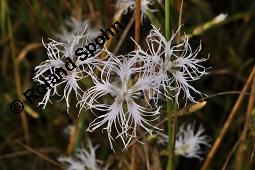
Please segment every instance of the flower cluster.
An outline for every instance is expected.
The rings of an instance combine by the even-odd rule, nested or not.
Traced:
[[[172,100],[173,94],[178,104],[180,94],[183,93],[183,97],[186,101],[189,100],[193,102],[196,102],[194,98],[191,94],[191,90],[192,91],[202,96],[202,93],[191,86],[190,82],[200,79],[203,75],[208,74],[205,67],[199,63],[206,61],[206,58],[198,59],[196,58],[201,49],[201,43],[197,49],[193,51],[190,45],[187,37],[181,42],[177,44],[174,43],[174,40],[180,28],[173,35],[168,42],[165,38],[155,26],[151,26],[154,28],[150,32],[149,36],[146,39],[148,51],[144,51],[143,49],[139,48],[134,52],[134,56],[139,56],[142,61],[146,64],[149,71],[158,74],[160,78],[160,87],[162,87],[167,94],[165,95]]]
[[[89,126],[88,130],[93,131],[99,127],[106,124],[105,130],[106,129],[111,146],[113,149],[111,141],[112,139],[111,131],[114,126],[118,134],[116,138],[120,138],[126,148],[133,137],[136,137],[137,126],[139,126],[151,134],[153,129],[158,131],[158,128],[150,125],[149,121],[157,119],[159,115],[159,108],[154,108],[147,102],[143,103],[138,100],[144,97],[146,89],[152,89],[157,90],[158,83],[158,77],[154,74],[146,71],[146,67],[138,65],[138,56],[127,59],[125,56],[115,56],[108,51],[107,50],[109,56],[109,60],[105,61],[99,77],[94,74],[90,75],[95,85],[90,88],[84,93],[83,98],[80,103],[82,108],[96,109],[100,111],[106,111],[106,114],[104,114],[95,119]],[[111,103],[101,103],[99,98],[109,95],[112,99]],[[150,107],[145,107],[142,105],[147,105]]]
[[[40,103],[45,107],[50,100],[50,96],[57,95],[62,95],[66,102],[68,109],[70,106],[69,101],[70,95],[73,91],[77,100],[77,104],[80,108],[80,112],[84,110],[89,109],[93,112],[97,110],[100,115],[90,123],[87,130],[92,132],[100,127],[106,131],[112,150],[113,148],[112,140],[120,139],[126,149],[133,138],[137,137],[138,128],[139,126],[139,133],[142,129],[150,134],[154,131],[159,131],[160,129],[150,123],[159,118],[161,106],[160,96],[174,100],[178,103],[180,96],[184,97],[185,103],[189,100],[196,103],[194,95],[196,93],[202,96],[201,92],[195,89],[190,83],[197,80],[207,73],[206,68],[200,64],[207,59],[203,58],[198,60],[197,56],[201,48],[201,44],[193,51],[187,38],[178,43],[174,40],[178,31],[174,33],[169,41],[165,39],[158,29],[152,25],[152,29],[146,39],[148,50],[143,50],[140,46],[135,50],[126,55],[122,55],[116,56],[106,49],[98,49],[97,54],[82,61],[77,58],[75,51],[80,45],[90,41],[87,35],[83,32],[80,34],[74,35],[72,41],[60,42],[50,39],[49,43],[43,43],[47,51],[48,59],[35,68],[36,72],[34,79],[41,84],[47,75],[55,72],[57,67],[61,67],[64,64],[63,59],[69,57],[77,67],[69,72],[59,81],[55,82],[53,88],[48,90],[43,99]],[[93,81],[93,86],[85,89],[82,79],[89,78]],[[107,53],[106,58],[102,59],[98,57],[102,52]],[[100,73],[96,74],[95,68]],[[63,92],[60,94],[59,89]],[[64,85],[64,88],[59,87]]]

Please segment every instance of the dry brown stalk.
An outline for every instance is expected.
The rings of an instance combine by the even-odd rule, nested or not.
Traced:
[[[172,140],[173,145],[172,148],[175,148],[176,135],[177,131],[178,117],[177,109],[177,105],[176,98],[174,99],[175,103],[174,101],[173,114],[174,112],[173,117],[173,125]],[[182,22],[182,18],[183,6],[183,0],[181,0],[180,7],[178,22],[178,26],[180,26]],[[180,36],[180,32],[179,30],[177,37],[177,44],[179,44],[181,35]],[[174,149],[172,152],[173,158],[174,156]]]
[[[146,161],[147,170],[148,170],[152,169],[150,167],[150,163],[149,159],[148,150],[147,144],[144,144],[143,147]]]
[[[68,155],[72,155],[75,149],[75,146],[76,144],[79,131],[78,124],[78,119],[76,123],[75,122],[75,126],[74,128],[71,132],[71,134],[69,138],[69,143],[67,149],[67,153]]]
[[[249,128],[250,118],[252,110],[254,105],[255,95],[255,78],[254,76],[253,81],[251,88],[251,94],[253,94],[249,96],[249,99],[247,108],[245,121],[242,133],[241,134],[240,141],[240,145],[237,151],[236,158],[236,167],[235,165],[236,170],[237,170],[241,169],[242,163],[244,159],[244,150],[245,140],[247,137],[248,132]]]
[[[128,33],[135,20],[135,19],[136,18],[132,17],[129,22],[127,26],[121,36],[120,39],[119,39],[115,49],[114,50],[113,54],[115,54],[115,56],[118,52]]]
[[[12,25],[10,16],[8,16],[8,34],[10,41],[10,45],[12,52],[12,57],[14,68],[14,72],[15,84],[17,92],[18,97],[21,102],[23,103],[24,101],[22,95],[22,90],[20,78],[19,71],[19,63],[17,61],[16,54],[16,50],[13,35]],[[23,110],[20,114],[22,126],[24,134],[24,137],[27,144],[30,144],[30,139],[29,128],[27,119],[26,115],[24,111]]]
[[[42,154],[36,150],[32,148],[27,145],[26,145],[20,141],[16,139],[15,142],[30,152],[45,160],[53,165],[54,165],[62,169],[64,168],[58,163]]]
[[[225,162],[223,165],[222,170],[226,170],[227,165],[233,154],[237,148],[240,143],[240,138],[233,147],[229,153]]]
[[[21,61],[23,61],[27,54],[32,50],[42,46],[40,43],[31,43],[27,45],[22,49],[17,58],[17,64],[20,64]]]
[[[30,155],[31,153],[32,152],[25,150],[21,150],[23,151],[17,151],[12,153],[8,153],[3,155],[0,155],[0,160],[3,159],[8,159],[21,156]],[[61,151],[55,148],[37,148],[35,149],[34,147],[34,151],[35,150],[41,153],[59,153],[57,154],[61,153]]]
[[[140,44],[140,30],[141,28],[140,21],[141,23],[140,19],[141,15],[140,12],[141,0],[136,0],[135,17],[135,40],[138,45]],[[131,157],[131,170],[136,170],[137,168],[137,160],[136,149],[137,145],[136,147],[136,142],[134,142],[132,146]]]
[[[210,164],[218,149],[229,128],[235,115],[237,112],[242,102],[245,95],[244,93],[246,92],[249,87],[249,86],[251,83],[255,74],[255,66],[254,66],[250,75],[242,90],[242,92],[239,96],[230,113],[219,135],[215,141],[205,161],[202,166],[201,170],[207,170]]]

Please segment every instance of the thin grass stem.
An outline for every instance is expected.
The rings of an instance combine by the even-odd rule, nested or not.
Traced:
[[[136,0],[135,18],[135,42],[136,40],[137,44],[140,44],[140,31],[141,27],[140,25],[141,21],[140,19],[141,15],[140,12],[141,0]],[[136,170],[137,168],[137,155],[136,150],[137,148],[136,143],[133,143],[132,147],[131,156],[131,170]]]
[[[173,147],[173,103],[168,97],[167,100],[167,117],[168,117],[167,121],[168,135],[169,139],[168,146],[168,157],[167,166],[167,170],[173,170],[174,166],[173,165],[174,152]],[[171,39],[170,38],[170,0],[165,0],[165,35],[167,40]],[[167,93],[171,92],[169,91],[170,92],[165,92]]]

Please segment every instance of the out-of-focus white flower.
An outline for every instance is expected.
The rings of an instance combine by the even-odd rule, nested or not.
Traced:
[[[166,97],[171,98],[173,94],[176,98],[176,102],[178,103],[179,96],[182,94],[186,101],[189,100],[193,102],[196,102],[194,98],[191,94],[191,90],[192,91],[202,96],[202,93],[189,84],[189,83],[200,79],[203,75],[208,74],[205,67],[200,64],[202,62],[207,60],[206,58],[198,59],[196,58],[201,49],[201,43],[195,51],[193,51],[189,43],[187,38],[177,44],[174,43],[174,39],[176,35],[180,28],[174,33],[168,42],[165,38],[154,25],[153,28],[150,32],[146,39],[148,51],[143,51],[140,47],[135,51],[133,52],[133,56],[139,57],[142,62],[147,65],[148,71],[153,72],[161,77],[160,87],[163,87],[164,91],[167,92],[171,91],[175,93],[166,93]]]
[[[158,118],[159,114],[159,108],[154,108],[150,107],[149,103],[141,105],[141,98],[144,94],[144,91],[151,88],[157,90],[153,87],[157,87],[158,77],[148,72],[144,73],[140,73],[145,67],[139,66],[135,57],[128,59],[122,56],[115,56],[106,50],[106,51],[110,57],[108,61],[106,61],[99,78],[94,75],[91,75],[93,81],[95,85],[86,91],[81,102],[81,108],[86,107],[84,108],[96,109],[102,111],[107,111],[107,113],[98,117],[89,125],[88,130],[93,131],[106,123],[106,129],[111,147],[113,150],[112,140],[114,140],[111,133],[113,125],[118,134],[116,138],[120,138],[124,145],[125,149],[131,141],[132,137],[136,137],[137,126],[139,126],[151,134],[153,130],[160,130],[156,127],[152,126],[149,122]],[[100,98],[107,95],[111,96],[114,101],[109,104],[100,102]],[[133,81],[132,77],[138,76],[138,78]],[[148,108],[144,106],[148,104]]]
[[[197,158],[201,160],[202,159],[201,154],[203,154],[201,147],[201,145],[207,146],[208,147],[210,146],[209,142],[210,140],[209,136],[205,135],[204,134],[204,128],[200,125],[198,130],[199,131],[195,132],[195,125],[194,123],[192,124],[188,124],[185,128],[185,125],[182,125],[176,135],[175,149],[175,153],[176,155],[180,155],[189,158]],[[159,144],[167,144],[168,142],[168,136],[162,133],[158,133],[159,139]]]
[[[136,4],[135,0],[118,0],[116,4],[116,7],[117,11],[115,15],[115,18],[119,18],[116,16],[120,16],[122,13],[125,14],[130,10],[130,11],[134,11],[136,6]],[[141,0],[141,21],[143,24],[143,20],[145,16],[147,11],[150,11],[153,12],[157,10],[153,9],[152,9],[148,6],[153,5],[154,1],[155,0]]]
[[[97,160],[95,150],[96,152],[97,146],[95,147],[94,148],[90,140],[88,140],[88,150],[83,148],[80,148],[78,149],[73,157],[66,157],[62,156],[57,159],[66,167],[66,170],[106,170],[108,169],[107,166],[103,168],[102,167],[102,161]]]
[[[200,156],[202,153],[202,151],[200,145],[205,145],[209,147],[210,146],[209,141],[209,139],[207,135],[203,135],[204,131],[205,131],[203,127],[200,125],[198,130],[195,134],[195,128],[194,124],[188,124],[185,129],[185,126],[181,126],[178,133],[177,132],[175,148],[175,152],[177,155],[181,155],[190,158],[195,158],[202,159],[202,157]]]
[[[79,20],[75,18],[71,18],[70,20],[66,20],[66,28],[64,28],[62,34],[56,34],[56,38],[57,38],[62,42],[66,43],[67,42],[72,42],[74,37],[83,33],[83,32],[87,33],[87,38],[91,41],[93,41],[99,34],[100,36],[100,31],[91,26],[90,21],[91,20]]]
[[[50,84],[52,88],[48,88],[46,93],[42,101],[37,105],[43,105],[44,109],[50,100],[50,96],[57,94],[58,96],[62,95],[65,100],[68,109],[70,107],[69,102],[69,97],[71,92],[74,91],[75,95],[77,99],[82,97],[83,90],[79,87],[78,81],[87,76],[88,71],[91,71],[98,62],[97,55],[93,56],[89,56],[85,59],[83,61],[75,55],[75,50],[83,44],[88,42],[87,36],[83,34],[74,36],[72,42],[61,43],[51,39],[49,39],[49,43],[42,42],[47,51],[48,59],[36,67],[35,68],[35,74],[33,79],[41,84],[45,84],[45,80]],[[59,94],[57,91],[57,87],[65,83],[63,94]],[[66,74],[60,71],[62,78],[55,74],[58,68],[63,68],[66,72]],[[66,67],[67,62],[69,63],[68,67],[73,69],[71,71],[67,70]],[[68,57],[74,65],[70,66],[70,63],[67,59]],[[51,76],[53,74],[57,76],[57,79]]]
[[[117,12],[125,14],[127,14],[129,10],[134,10],[135,8],[135,0],[118,0],[116,3],[115,9],[116,7],[117,11]]]

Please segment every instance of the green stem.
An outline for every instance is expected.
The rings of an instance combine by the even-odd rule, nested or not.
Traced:
[[[165,35],[167,40],[171,39],[170,38],[170,0],[165,0]]]
[[[174,146],[173,131],[173,119],[172,121],[173,113],[173,104],[171,100],[167,98],[167,113],[168,119],[167,123],[168,131],[168,136],[169,140],[168,145],[168,156],[167,169],[165,170],[174,170],[174,164],[173,166],[174,160],[174,151],[173,144]],[[165,36],[168,41],[170,38],[170,0],[165,0]],[[165,93],[168,94],[171,92],[169,91]]]
[[[75,147],[74,151],[75,150],[80,147],[81,147],[82,140],[83,138],[84,130],[85,114],[86,114],[85,112],[81,112],[79,117],[78,120],[78,133],[76,142]]]
[[[167,122],[168,134],[168,155],[167,170],[174,170],[174,160],[173,162],[174,158],[174,151],[173,144],[174,146],[173,135],[173,104],[171,100],[169,99],[167,99],[167,113],[168,118]]]

